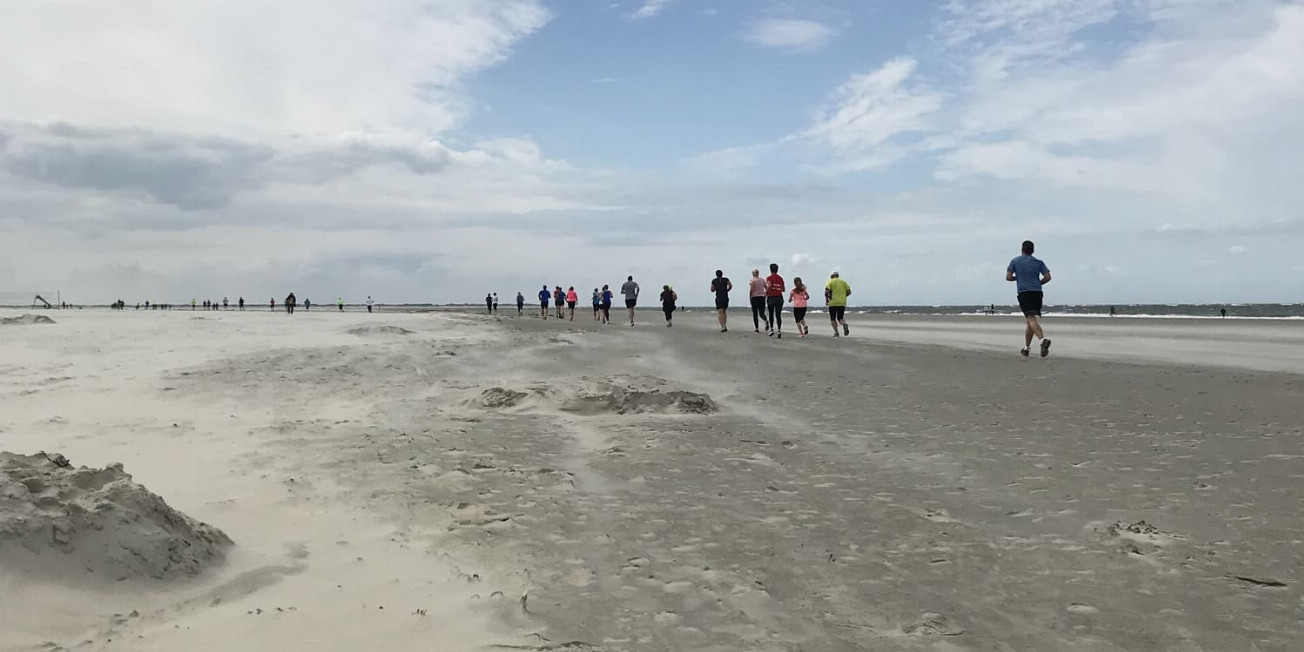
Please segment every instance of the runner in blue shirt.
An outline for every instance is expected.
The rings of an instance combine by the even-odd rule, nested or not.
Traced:
[[[549,303],[552,295],[545,284],[538,295],[541,307],[541,317],[546,320],[548,316]]]
[[[1016,282],[1017,297],[1019,305],[1025,317],[1025,344],[1020,353],[1027,358],[1033,337],[1040,339],[1040,357],[1048,357],[1051,340],[1044,337],[1043,329],[1039,322],[1043,305],[1043,295],[1042,286],[1051,281],[1051,274],[1044,262],[1033,256],[1035,247],[1033,241],[1025,240],[1022,244],[1021,255],[1013,259],[1007,267],[1006,280],[1010,282]]]
[[[610,310],[613,298],[613,294],[608,285],[604,285],[601,294],[602,323],[606,324],[610,324]]]

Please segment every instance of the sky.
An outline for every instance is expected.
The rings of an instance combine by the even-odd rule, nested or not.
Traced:
[[[738,282],[771,262],[817,286],[837,269],[866,306],[1013,303],[1004,267],[1028,238],[1053,272],[1047,303],[1304,302],[1304,0],[690,0],[76,1],[0,1],[0,303],[27,303],[36,292],[85,303],[237,298],[259,303],[294,291],[301,301],[479,302],[487,292],[531,298],[542,284],[590,289],[634,276],[647,290],[673,284],[685,304],[709,305],[708,283],[717,268]]]

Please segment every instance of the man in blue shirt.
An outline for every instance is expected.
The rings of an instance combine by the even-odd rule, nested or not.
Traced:
[[[1043,302],[1042,286],[1051,281],[1051,274],[1044,262],[1034,257],[1034,243],[1026,239],[1022,244],[1022,254],[1012,260],[1007,268],[1006,281],[1016,282],[1018,303],[1026,319],[1025,336],[1025,345],[1020,353],[1027,358],[1029,349],[1034,334],[1040,341],[1040,354],[1043,358],[1048,356],[1052,340],[1045,338],[1039,321]]]
[[[552,295],[545,284],[538,295],[541,307],[541,316],[545,321],[548,317],[549,302]]]

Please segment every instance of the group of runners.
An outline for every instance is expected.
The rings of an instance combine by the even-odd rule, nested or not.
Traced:
[[[762,326],[770,337],[783,338],[783,310],[790,302],[798,337],[806,337],[810,332],[806,319],[811,299],[809,286],[799,277],[794,278],[790,289],[779,271],[779,264],[771,263],[768,276],[762,277],[760,269],[753,269],[747,286],[754,331],[760,334]],[[1023,241],[1020,254],[1007,267],[1006,280],[1016,283],[1018,303],[1025,318],[1024,346],[1019,352],[1025,357],[1030,355],[1033,338],[1039,340],[1040,357],[1048,356],[1052,340],[1045,337],[1040,320],[1043,301],[1043,285],[1050,282],[1051,274],[1045,263],[1033,255],[1035,248],[1033,241]],[[823,296],[834,337],[850,336],[850,329],[845,318],[851,287],[835,270],[823,286]],[[573,321],[580,296],[575,288],[543,285],[538,293],[541,319],[553,318]],[[720,332],[728,332],[728,313],[733,282],[717,269],[708,289],[714,296]],[[592,290],[591,300],[594,321],[610,324],[614,293],[608,284]],[[629,326],[634,326],[641,288],[630,275],[620,289],[625,304]],[[663,285],[659,298],[667,327],[672,327],[679,298],[672,285]],[[492,314],[497,311],[498,304],[496,292],[485,297],[487,310]],[[526,298],[519,291],[516,296],[517,316],[524,316]]]

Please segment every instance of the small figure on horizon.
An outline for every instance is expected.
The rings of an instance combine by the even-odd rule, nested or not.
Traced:
[[[243,298],[244,297],[239,297],[238,302],[238,307],[240,311],[244,311],[245,302]]]
[[[368,296],[366,300],[366,307],[369,314],[373,312],[373,308],[374,302],[371,296]]]
[[[310,311],[311,303],[310,299],[305,298],[304,303],[305,312],[306,311]]]
[[[604,324],[610,324],[610,310],[614,297],[613,293],[610,289],[609,285],[604,284],[602,288],[601,300],[602,322]]]
[[[522,293],[518,291],[516,298],[516,304],[518,311],[518,317],[523,316],[523,309],[525,301],[524,297]]]
[[[564,319],[564,313],[565,293],[560,285],[555,286],[553,294],[554,305],[556,312],[557,319]]]
[[[765,311],[765,300],[766,285],[765,280],[761,278],[759,269],[752,269],[752,277],[749,282],[749,297],[753,320],[755,333],[760,333],[759,326],[764,317]]]
[[[293,314],[297,301],[294,293],[292,292],[287,295],[284,303],[288,314]]]
[[[497,293],[495,292],[492,296],[492,312],[496,314],[498,312],[499,302]]]
[[[1221,308],[1220,310],[1221,316],[1224,320],[1227,316],[1227,312],[1226,308]]]
[[[486,308],[488,313],[492,315],[493,309],[493,299],[491,293],[487,293],[485,299]]]
[[[1033,337],[1041,339],[1040,354],[1043,358],[1048,356],[1052,340],[1045,337],[1039,320],[1043,305],[1043,295],[1042,286],[1051,281],[1051,275],[1045,263],[1033,256],[1035,245],[1031,240],[1025,240],[1021,247],[1021,255],[1011,260],[1007,268],[1006,281],[1016,282],[1017,300],[1026,320],[1025,333],[1025,345],[1020,352],[1022,356],[1027,357]]]
[[[569,316],[569,321],[574,321],[574,314],[578,299],[578,295],[573,286],[570,286],[566,293],[565,297]]]
[[[729,293],[733,288],[731,281],[724,274],[722,270],[716,270],[715,278],[711,280],[710,291],[714,293],[715,297],[715,305],[717,312],[717,318],[722,332],[727,332],[727,313],[729,306]]]
[[[228,309],[229,305],[228,297],[224,297],[222,301],[222,309],[224,310]]]
[[[594,288],[593,293],[591,298],[594,318],[595,322],[601,322],[601,293],[598,288]]]
[[[551,298],[551,294],[546,285],[544,285],[538,295],[541,308],[541,316],[545,321],[548,317],[549,302]]]
[[[269,307],[271,311],[275,311],[276,307],[276,305],[274,297],[269,299]]]
[[[1111,318],[1116,316],[1116,307],[1111,305],[1109,314]]]
[[[339,312],[343,312],[344,308],[344,302],[341,296],[337,300]]]

